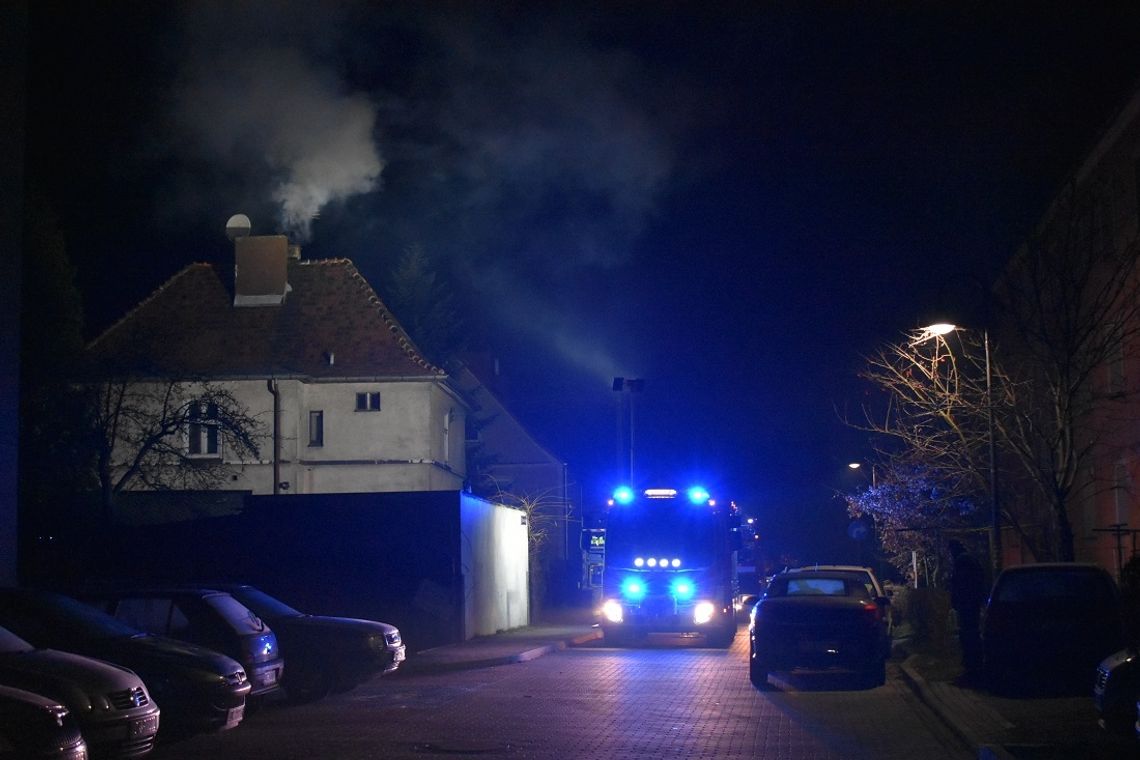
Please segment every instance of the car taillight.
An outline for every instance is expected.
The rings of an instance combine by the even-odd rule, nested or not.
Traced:
[[[873,622],[880,622],[882,619],[882,610],[876,603],[869,601],[863,603],[862,609],[869,619]]]

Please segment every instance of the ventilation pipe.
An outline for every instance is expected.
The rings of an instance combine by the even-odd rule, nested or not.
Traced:
[[[280,394],[277,380],[272,378],[267,380],[267,390],[273,397],[272,449],[273,453],[273,492],[275,496],[280,494],[280,440],[279,422],[280,414]]]

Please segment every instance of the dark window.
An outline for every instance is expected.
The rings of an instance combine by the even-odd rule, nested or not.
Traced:
[[[381,407],[379,392],[369,392],[365,393],[356,393],[356,411],[379,411]]]
[[[219,455],[219,434],[217,421],[218,413],[218,408],[216,404],[197,401],[190,404],[188,412],[188,428],[187,451],[190,456],[199,456],[206,457]]]
[[[309,411],[309,446],[323,446],[324,433],[323,428],[323,411]]]

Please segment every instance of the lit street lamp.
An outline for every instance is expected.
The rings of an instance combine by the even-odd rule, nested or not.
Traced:
[[[996,456],[993,412],[991,356],[988,329],[983,329],[984,363],[985,381],[987,432],[991,523],[990,528],[990,546],[992,571],[995,577],[1002,568],[1002,546],[999,502],[997,488]],[[917,338],[912,342],[912,346],[924,342],[931,338],[944,336],[953,331],[964,328],[948,323],[936,323],[923,328]]]

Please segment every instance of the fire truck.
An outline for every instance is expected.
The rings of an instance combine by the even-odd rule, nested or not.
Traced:
[[[737,630],[733,604],[738,591],[736,560],[739,547],[739,517],[733,505],[719,505],[702,486],[681,491],[671,488],[652,488],[637,492],[626,486],[616,489],[607,509],[601,624],[607,644],[631,644],[652,634],[670,634],[688,637],[704,636],[710,646],[730,646]]]

